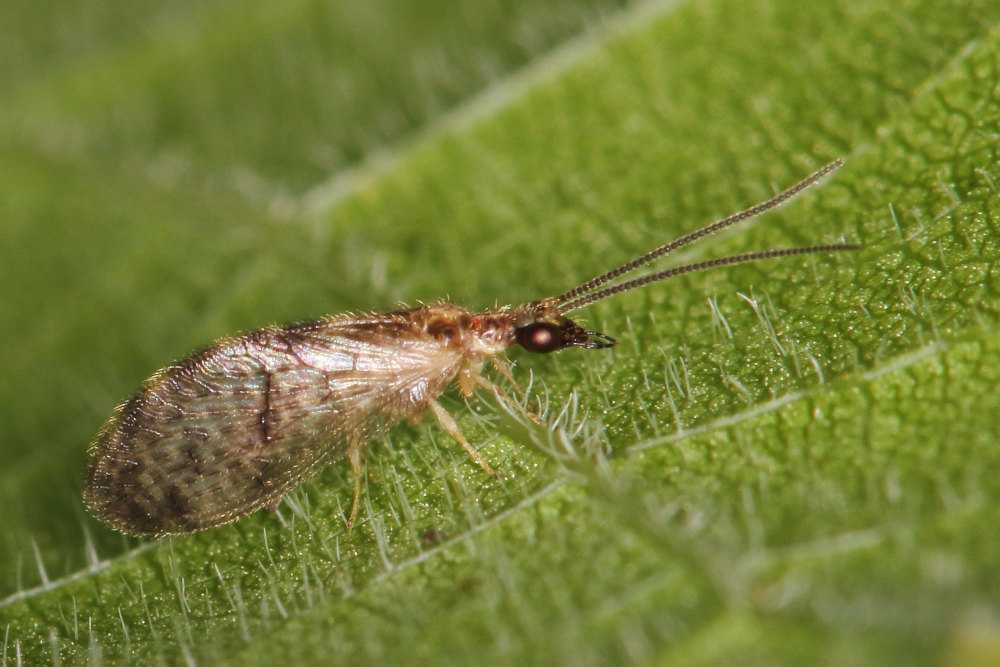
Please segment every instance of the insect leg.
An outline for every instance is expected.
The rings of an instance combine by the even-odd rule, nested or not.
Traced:
[[[364,442],[353,441],[348,444],[348,456],[352,469],[354,480],[353,502],[347,524],[348,530],[352,529],[354,523],[356,519],[359,506],[361,489],[361,483],[364,472],[364,467],[366,448]]]
[[[527,395],[524,389],[521,388],[514,378],[511,372],[509,363],[498,357],[489,357],[490,363],[496,370],[510,385],[515,391],[523,402],[527,399]]]
[[[535,423],[541,425],[546,424],[543,420],[518,402],[514,400],[500,387],[486,378],[480,375],[475,378],[476,383],[494,394],[498,401],[507,404],[514,406],[523,416]]]
[[[436,401],[432,399],[428,401],[428,406],[443,428],[457,440],[477,464],[487,473],[495,479],[499,479],[498,475],[472,447],[460,430],[457,424],[449,413]]]

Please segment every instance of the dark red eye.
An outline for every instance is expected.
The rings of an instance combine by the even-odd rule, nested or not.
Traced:
[[[516,329],[515,333],[517,342],[529,352],[538,353],[549,353],[560,349],[565,346],[561,328],[557,325],[543,322],[536,322]]]

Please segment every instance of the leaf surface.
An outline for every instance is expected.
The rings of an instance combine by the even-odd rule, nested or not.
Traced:
[[[978,663],[1000,649],[998,382],[1000,359],[997,213],[1000,8],[991,2],[707,2],[633,4],[554,50],[532,50],[530,65],[501,68],[488,89],[435,98],[449,113],[429,113],[371,141],[336,138],[348,128],[320,112],[304,123],[299,102],[328,84],[315,39],[296,29],[315,7],[304,2],[278,17],[265,4],[246,15],[226,7],[158,15],[142,37],[104,28],[104,47],[31,60],[8,77],[11,102],[0,118],[5,338],[3,514],[4,661],[265,663],[604,663],[654,660],[667,664]],[[447,405],[503,479],[491,481],[435,426],[402,427],[373,448],[361,523],[347,532],[351,472],[333,468],[290,498],[278,511],[197,536],[144,543],[120,539],[83,516],[78,499],[87,440],[115,404],[157,367],[218,336],[270,323],[445,297],[472,308],[531,300],[569,287],[666,240],[763,199],[839,155],[848,165],[826,183],[756,223],[689,250],[679,261],[758,249],[851,239],[866,246],[858,255],[790,259],[700,274],[616,298],[583,312],[587,325],[623,341],[611,352],[568,351],[545,358],[515,353],[516,373],[548,407],[549,431],[522,425],[485,397],[469,406],[452,397]],[[420,26],[401,10],[355,28],[374,72],[394,82],[408,66],[389,56],[388,31]],[[381,108],[399,109],[390,84],[371,90],[363,111],[343,116],[377,135]],[[502,30],[481,39],[455,18],[455,54],[511,49]],[[564,4],[583,26],[599,5]],[[401,97],[411,100],[434,89],[421,79]]]

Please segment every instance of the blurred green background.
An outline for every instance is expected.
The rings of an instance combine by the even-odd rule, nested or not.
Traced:
[[[840,0],[813,6],[788,0],[645,2],[515,0],[506,2],[0,3],[0,395],[4,427],[0,440],[0,656],[6,662],[321,663],[404,663],[985,664],[1000,651],[1000,540],[995,529],[1000,496],[997,182],[1000,121],[997,3]],[[117,536],[85,516],[79,500],[88,443],[112,409],[154,370],[220,336],[271,323],[446,297],[473,308],[529,300],[561,290],[684,232],[765,198],[837,156],[848,163],[828,184],[766,219],[684,254],[683,259],[847,239],[866,244],[859,256],[809,258],[725,270],[634,293],[584,312],[586,323],[623,341],[614,352],[512,357],[540,400],[551,405],[552,433],[513,424],[490,400],[447,404],[503,479],[490,481],[434,426],[402,427],[373,450],[360,526],[344,531],[350,474],[336,466],[271,514],[197,536],[146,543]]]

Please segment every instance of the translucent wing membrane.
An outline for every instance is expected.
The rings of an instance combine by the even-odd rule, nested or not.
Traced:
[[[425,344],[424,336],[404,318],[389,314],[360,318],[342,318],[301,326],[267,329],[225,341],[154,376],[144,389],[118,411],[98,438],[87,491],[89,505],[98,516],[125,533],[147,535],[186,533],[221,525],[274,503],[325,465],[350,454],[352,448],[365,448],[370,440],[426,406],[426,397],[441,394],[462,358],[460,351]]]

